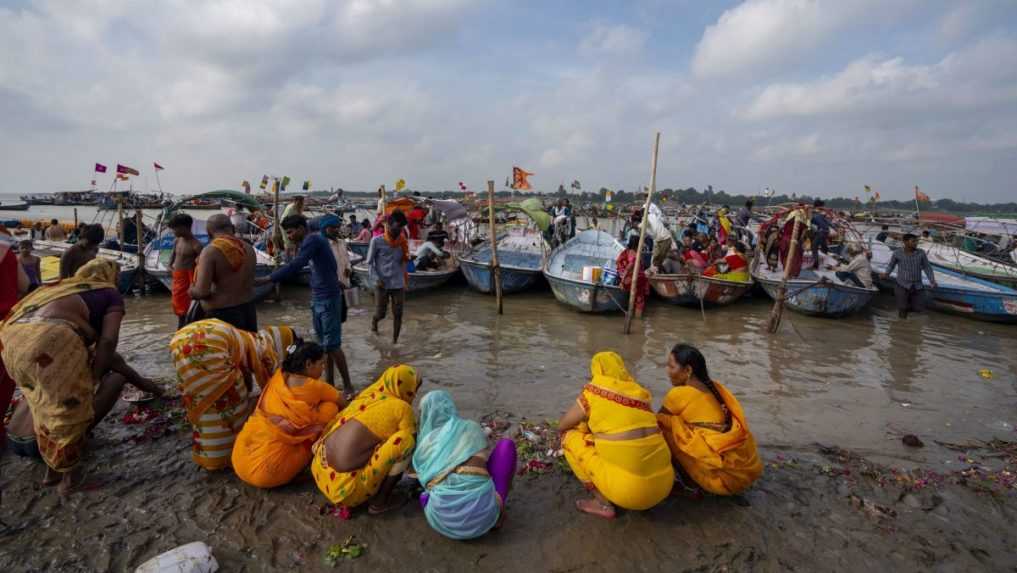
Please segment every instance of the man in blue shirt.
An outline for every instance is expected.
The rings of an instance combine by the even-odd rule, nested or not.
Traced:
[[[343,380],[343,391],[348,399],[354,395],[345,355],[341,347],[342,327],[343,292],[338,277],[336,260],[325,233],[334,232],[341,224],[335,215],[326,215],[319,220],[320,233],[308,233],[307,220],[303,215],[290,215],[282,220],[281,226],[293,245],[299,244],[299,251],[290,262],[274,271],[270,277],[258,279],[259,284],[284,281],[296,275],[310,262],[311,266],[310,286],[312,291],[311,307],[314,328],[318,341],[327,353],[326,373],[328,383],[334,386],[333,362],[337,367]]]

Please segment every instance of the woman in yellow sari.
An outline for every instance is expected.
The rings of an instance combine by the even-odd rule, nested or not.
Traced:
[[[238,478],[255,487],[270,488],[286,484],[306,468],[311,458],[311,445],[320,435],[325,425],[334,419],[343,403],[342,395],[333,387],[320,379],[325,368],[325,353],[321,346],[310,341],[296,346],[284,361],[282,367],[270,380],[259,400],[255,410],[238,435],[232,454],[232,464]]]
[[[621,357],[613,352],[600,352],[593,357],[591,365],[592,379],[583,389],[575,403],[562,417],[559,423],[565,456],[574,473],[593,495],[593,499],[578,500],[575,505],[581,511],[609,519],[615,518],[615,505],[626,509],[643,510],[653,507],[668,496],[674,481],[674,473],[667,444],[661,434],[651,407],[651,394],[636,382],[626,370]]]
[[[411,405],[422,383],[422,379],[412,366],[399,365],[387,369],[376,382],[361,392],[333,421],[319,440],[313,446],[312,473],[319,488],[330,502],[348,507],[355,507],[369,501],[369,514],[378,514],[398,507],[408,500],[390,495],[409,462],[415,443],[416,422]]]
[[[285,358],[285,349],[295,341],[294,331],[288,327],[270,327],[253,334],[216,319],[208,319],[192,323],[179,330],[169,343],[187,416],[193,428],[192,460],[207,470],[219,470],[229,466],[234,442],[250,411],[249,397],[255,381],[262,389]]]
[[[116,352],[121,322],[125,312],[123,300],[116,287],[118,272],[116,262],[94,259],[79,268],[73,277],[52,285],[39,288],[19,302],[0,325],[0,341],[3,363],[24,394],[30,410],[35,439],[40,453],[48,468],[43,485],[60,484],[60,493],[67,493],[80,484],[81,475],[77,467],[84,449],[86,433],[111,410],[126,382],[157,395],[162,395],[162,388],[134,372]]]
[[[756,444],[737,400],[724,386],[710,378],[703,355],[693,346],[678,344],[669,353],[667,371],[673,387],[666,396],[657,417],[673,456],[683,472],[704,490],[717,495],[736,495],[748,488],[762,473],[763,466],[757,455]]]

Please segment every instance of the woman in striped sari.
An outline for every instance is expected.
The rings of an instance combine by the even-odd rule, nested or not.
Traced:
[[[179,330],[169,343],[187,416],[194,429],[193,436],[192,459],[204,469],[219,470],[229,466],[234,442],[251,409],[250,396],[254,381],[263,388],[285,357],[286,350],[295,340],[294,331],[288,327],[270,327],[253,334],[236,328],[215,318],[192,323]]]

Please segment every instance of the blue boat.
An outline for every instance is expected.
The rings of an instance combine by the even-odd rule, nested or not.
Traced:
[[[545,256],[545,244],[542,235],[538,233],[518,234],[499,235],[497,247],[501,279],[502,294],[509,294],[530,288],[540,280]],[[486,241],[465,252],[459,259],[462,271],[469,285],[475,290],[482,293],[494,293],[494,275],[492,271],[490,242]]]
[[[347,248],[352,252],[358,255],[363,258],[367,257],[370,242],[347,241]]]
[[[42,256],[42,275],[43,284],[49,284],[55,282],[59,279],[59,259],[66,250],[70,248],[72,244],[64,242],[49,241],[36,239],[33,243],[37,255]],[[118,290],[124,294],[128,294],[135,287],[138,267],[138,260],[136,255],[131,255],[115,250],[100,248],[96,257],[113,261],[117,263],[120,269],[118,286]]]
[[[1017,290],[1000,284],[936,266],[934,273],[938,285],[934,289],[923,274],[923,283],[927,291],[926,302],[934,309],[942,312],[966,316],[982,321],[1017,324]],[[872,243],[872,262],[873,274],[881,288],[892,291],[895,283],[896,269],[887,280],[881,278],[880,273],[884,272],[892,254],[891,248],[881,243]]]
[[[840,281],[832,271],[803,269],[798,277],[787,281],[785,293],[785,305],[794,311],[812,316],[836,318],[856,313],[868,306],[879,291],[875,288],[863,288]],[[771,298],[777,301],[783,280],[783,269],[771,271],[761,264],[751,272],[753,278]]]
[[[579,233],[572,239],[554,250],[549,257],[543,272],[555,296],[559,301],[584,312],[606,312],[627,310],[629,292],[617,286],[616,281],[605,282],[602,276],[600,281],[584,280],[584,267],[598,267],[613,270],[618,255],[624,250],[623,246],[608,233],[595,229],[589,229]]]

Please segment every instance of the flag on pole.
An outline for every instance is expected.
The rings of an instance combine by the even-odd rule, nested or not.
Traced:
[[[164,169],[164,167],[163,167],[159,164],[157,162],[153,162],[153,166],[155,171],[165,170]]]
[[[311,188],[311,181],[310,179],[303,181],[302,189],[308,192]]]
[[[871,193],[872,190],[870,186],[865,184],[864,189],[866,193]]]
[[[395,182],[395,189],[396,191],[400,191],[406,187],[406,183],[404,179],[401,178]]]
[[[107,166],[100,163],[95,163],[95,172],[102,173],[106,173],[107,169]]]
[[[264,175],[260,183],[260,189],[265,190],[267,187],[269,180],[268,176]]]
[[[139,171],[135,169],[118,163],[116,169],[117,174],[132,175],[136,176],[140,175]]]
[[[467,191],[467,187],[464,183],[464,182],[461,181],[458,183],[460,191],[465,192]]]
[[[245,180],[243,180],[241,184],[241,185],[244,190],[246,194],[250,194],[251,190],[249,181]]]
[[[914,189],[916,201],[932,202],[931,201],[930,197],[926,194],[920,191],[920,187],[916,185]]]
[[[128,180],[129,178],[126,174],[118,173],[116,176],[117,180]]]
[[[290,177],[286,176],[284,176],[281,181],[281,191],[285,191],[290,181]]]
[[[511,187],[517,190],[531,190],[532,188],[527,179],[530,176],[534,174],[515,166],[513,168],[513,181]]]
[[[571,184],[571,189],[577,190],[581,190],[581,184],[579,180],[574,180]]]

